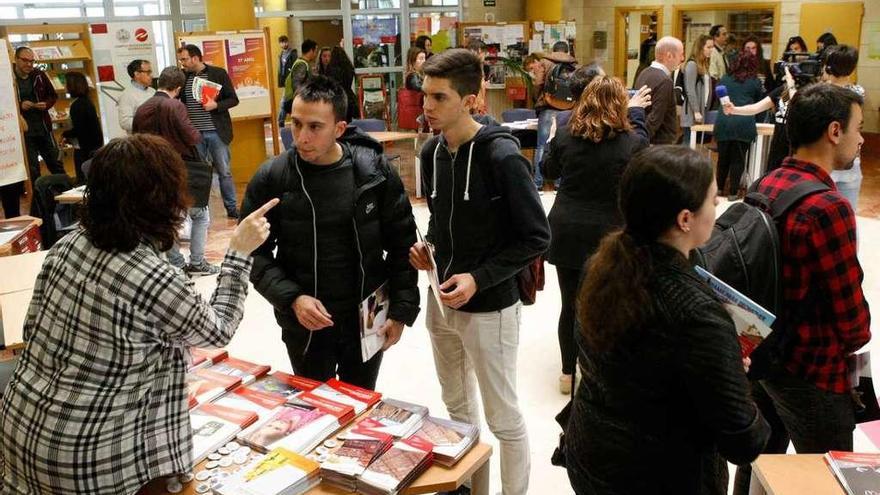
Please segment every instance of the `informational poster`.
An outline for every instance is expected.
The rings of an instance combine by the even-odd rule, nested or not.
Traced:
[[[109,140],[116,137],[124,136],[125,132],[118,124],[117,102],[123,91],[131,86],[131,79],[127,72],[127,67],[130,62],[137,59],[149,61],[152,66],[153,76],[157,77],[162,68],[157,66],[155,37],[152,27],[152,20],[141,22],[122,22],[91,24],[90,30],[94,61],[97,72],[97,85],[105,138]]]
[[[266,57],[266,49],[263,37],[254,37],[237,40],[226,40],[227,62],[227,70],[232,80],[237,94],[240,99],[253,98],[269,97],[269,89],[265,83],[268,79],[266,72],[267,68],[265,63]]]
[[[359,45],[370,44],[377,45],[381,43],[396,43],[399,32],[396,18],[371,18],[361,19],[357,18],[352,20],[352,28],[353,38],[360,40]]]
[[[24,156],[16,92],[14,87],[13,70],[9,56],[10,50],[6,39],[0,39],[0,186],[21,182],[27,179],[27,174]]]
[[[239,100],[239,104],[229,110],[232,118],[266,118],[272,116],[272,106],[270,86],[269,62],[267,56],[267,42],[264,31],[238,31],[236,32],[208,33],[176,33],[177,46],[191,44],[201,47],[203,54],[203,61],[209,65],[223,68],[228,72]]]

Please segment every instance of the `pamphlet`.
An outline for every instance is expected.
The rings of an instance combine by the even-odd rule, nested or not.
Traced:
[[[204,105],[210,100],[215,100],[222,88],[222,85],[208,80],[202,77],[193,77],[192,88],[193,97]]]
[[[698,276],[706,282],[720,300],[730,315],[736,327],[738,339],[741,345],[743,358],[748,357],[763,341],[771,332],[771,325],[775,319],[774,315],[741,293],[701,267],[696,266],[695,270]]]
[[[427,272],[432,294],[439,309],[441,317],[445,319],[444,305],[440,298],[440,285],[438,272],[436,262],[434,256],[434,248],[432,244],[428,242],[417,226],[417,233],[418,241],[424,244],[427,248],[428,256],[430,261],[431,267]]]
[[[388,282],[385,282],[359,304],[360,322],[360,331],[362,358],[363,362],[367,362],[381,350],[387,338],[380,331],[387,320],[390,302],[388,294]]]
[[[831,451],[825,454],[824,459],[842,487],[848,495],[863,495],[875,493],[880,485],[880,454],[859,453]]]

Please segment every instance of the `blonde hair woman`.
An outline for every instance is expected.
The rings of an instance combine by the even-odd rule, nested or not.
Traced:
[[[690,127],[703,122],[709,109],[712,98],[712,85],[709,67],[711,55],[714,49],[714,41],[709,35],[700,35],[694,42],[689,58],[684,67],[684,103],[681,118],[681,125],[683,133],[684,144],[688,144],[690,137]]]

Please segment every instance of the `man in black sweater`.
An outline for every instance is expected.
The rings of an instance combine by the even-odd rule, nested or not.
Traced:
[[[550,234],[547,218],[531,178],[529,162],[520,154],[519,144],[507,128],[477,123],[470,115],[483,81],[480,57],[465,49],[452,49],[436,55],[424,64],[425,79],[422,88],[425,94],[424,111],[431,128],[442,131],[426,143],[421,150],[423,190],[431,192],[427,204],[431,213],[427,238],[434,246],[439,279],[440,307],[434,297],[428,297],[427,324],[433,346],[435,365],[448,411],[452,419],[480,424],[476,386],[478,382],[489,428],[500,441],[502,486],[504,495],[526,495],[529,486],[530,454],[526,426],[518,406],[515,382],[521,306],[516,275],[549,246]],[[418,269],[432,268],[426,244],[416,242],[410,250],[410,262]],[[488,492],[488,480],[483,475],[474,478],[475,491]]]
[[[336,83],[320,75],[303,84],[293,101],[292,125],[296,146],[262,165],[248,185],[242,207],[244,217],[266,202],[264,198],[281,198],[281,202],[268,217],[272,228],[269,238],[253,255],[252,284],[273,305],[295,374],[323,381],[334,377],[365,388],[374,389],[382,357],[381,351],[366,362],[362,362],[360,334],[361,320],[359,304],[387,282],[389,301],[388,319],[379,332],[385,336],[383,351],[399,341],[404,325],[412,325],[419,311],[418,273],[408,264],[408,250],[417,238],[411,207],[400,178],[384,157],[382,145],[354,127],[346,127],[347,95]]]
[[[675,70],[684,60],[684,50],[682,42],[676,38],[669,36],[665,36],[658,41],[655,48],[655,59],[649,67],[640,72],[634,84],[634,88],[640,88],[647,85],[651,90],[651,106],[647,108],[647,125],[651,144],[675,144],[679,131],[679,121],[676,112],[672,75]]]

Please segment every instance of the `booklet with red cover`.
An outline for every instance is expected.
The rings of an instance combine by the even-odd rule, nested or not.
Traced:
[[[376,404],[381,398],[383,394],[346,383],[333,378],[311,391],[311,393],[340,403],[351,405],[354,409],[356,415],[360,414],[370,407]]]
[[[387,495],[396,493],[409,484],[431,465],[433,444],[417,437],[412,437],[397,442],[387,451],[372,463],[360,476],[357,489],[359,493],[369,495]]]
[[[240,431],[253,423],[257,420],[257,415],[249,411],[245,411],[210,403],[205,404],[190,412],[190,417],[193,434],[193,456],[195,464],[199,463],[212,452],[224,445],[235,437]]]
[[[186,374],[186,382],[188,389],[189,408],[210,402],[241,384],[241,379],[237,377],[216,373],[206,369],[201,369]]]
[[[213,349],[195,348],[189,348],[189,352],[191,361],[187,371],[192,371],[218,363],[228,357],[228,352],[224,349]]]
[[[845,491],[849,495],[873,495],[880,492],[880,453],[871,454],[834,451],[831,451],[825,454],[824,459]]]
[[[252,383],[258,378],[267,374],[270,369],[270,366],[257,364],[236,358],[229,357],[219,362],[210,366],[205,369],[221,374],[239,377],[244,385]]]
[[[298,394],[306,391],[310,391],[321,385],[321,382],[307,378],[275,370],[272,374],[261,377],[255,382],[247,386],[248,389],[255,390],[265,393],[283,396],[286,399],[292,398]]]

